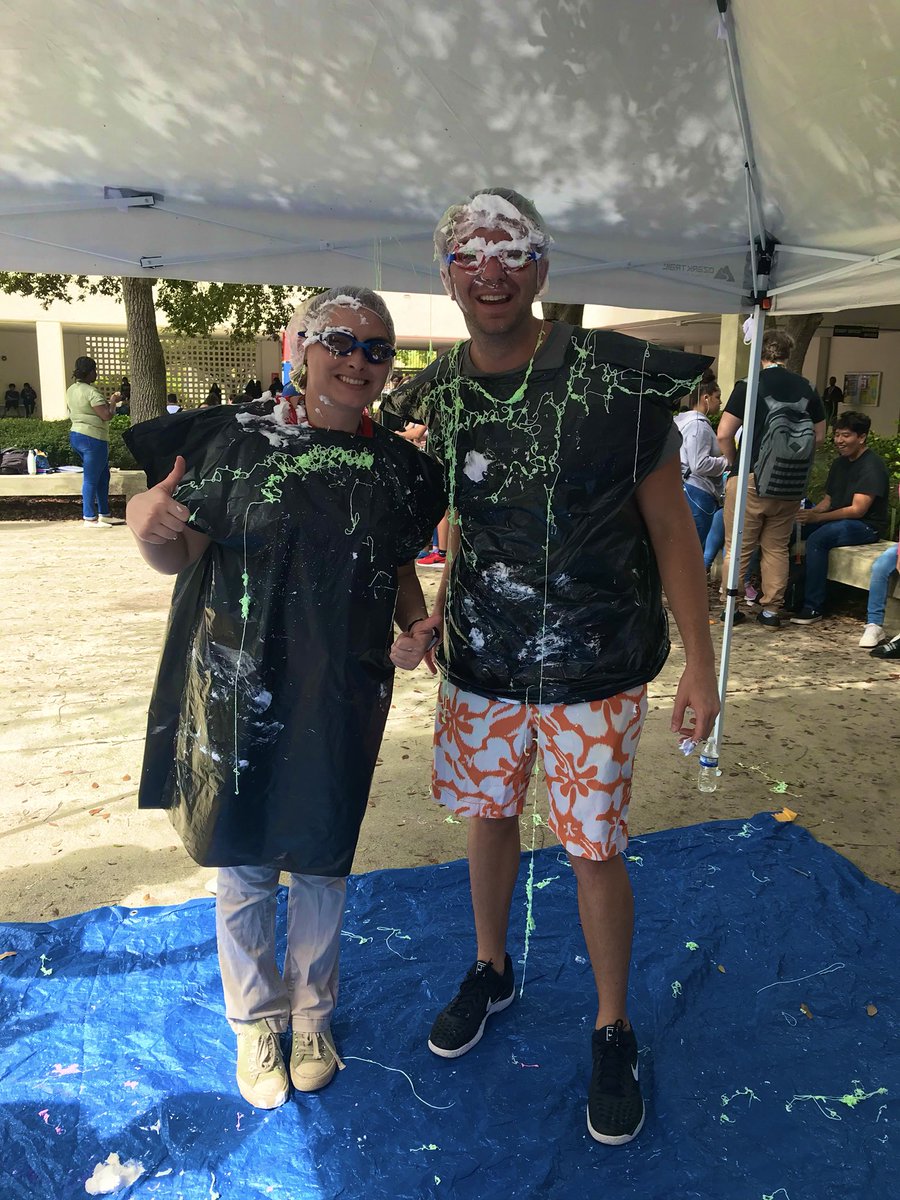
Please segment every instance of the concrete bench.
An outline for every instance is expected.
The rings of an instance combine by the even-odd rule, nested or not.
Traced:
[[[881,541],[869,545],[836,547],[829,552],[828,567],[828,578],[832,581],[859,588],[868,593],[871,569],[874,562],[889,546],[896,552],[897,542]],[[900,577],[895,575],[889,583],[886,609],[885,626],[889,631],[900,631]]]
[[[28,475],[0,475],[0,515],[4,499],[32,499],[81,495],[83,477],[81,472],[61,472],[48,474]],[[110,468],[110,495],[124,495],[126,500],[148,488],[144,471]]]

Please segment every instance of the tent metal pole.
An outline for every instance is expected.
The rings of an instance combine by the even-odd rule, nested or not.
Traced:
[[[858,261],[846,266],[816,274],[795,282],[770,288],[769,296],[783,295],[817,283],[849,277],[868,266],[884,266],[891,268],[900,266],[896,260],[900,257],[900,246],[887,252]]]
[[[11,207],[13,208],[0,207],[0,219],[14,219],[20,217],[27,217],[63,214],[63,215],[99,211],[107,209],[122,211],[126,209],[147,208],[154,206],[152,198],[148,196],[142,196],[123,199],[98,198],[94,200],[76,201],[61,201],[56,203],[38,204]]]
[[[720,712],[714,730],[716,741],[721,750],[733,628],[733,617],[736,610],[739,585],[741,548],[749,483],[750,466],[761,364],[761,349],[765,315],[758,303],[751,313],[752,330],[749,367],[743,424],[735,506],[726,589],[725,622],[720,660],[719,679]]]
[[[819,247],[805,246],[779,242],[778,247],[779,252],[786,252],[800,256],[807,256],[838,260],[850,263],[858,262],[867,263],[871,262],[871,256],[855,252],[832,250]]]
[[[93,249],[62,243],[14,232],[0,228],[0,236],[12,240],[54,249],[59,249],[78,254],[88,255],[94,260],[139,269],[141,265],[139,261],[101,253]],[[116,271],[110,270],[107,274],[128,275],[129,271]],[[95,270],[93,274],[102,274]]]
[[[756,236],[762,245],[766,245],[766,231],[753,142],[749,112],[744,89],[734,21],[728,0],[717,0],[726,48],[732,94],[741,133],[745,155],[745,166],[748,178],[748,213]]]
[[[743,255],[746,251],[746,243],[718,246],[696,251],[690,250],[683,246],[670,250],[662,249],[651,257],[616,260],[600,260],[592,259],[586,254],[574,254],[568,249],[561,250],[557,246],[553,254],[563,254],[568,258],[578,258],[586,260],[585,265],[562,268],[569,274],[584,270],[609,270],[649,266],[660,266],[668,263],[691,262],[705,258],[716,258],[726,255]]]

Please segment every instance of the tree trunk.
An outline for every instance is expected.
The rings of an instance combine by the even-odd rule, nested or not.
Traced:
[[[584,304],[571,304],[547,302],[542,302],[542,311],[544,319],[555,321],[563,321],[576,326],[581,325],[583,320]]]
[[[166,398],[166,367],[164,354],[157,327],[153,293],[154,279],[122,277],[121,281],[128,336],[131,395],[130,408],[132,425],[160,416],[165,412]]]
[[[787,369],[798,374],[802,374],[804,361],[812,338],[824,318],[822,313],[812,313],[778,317],[775,321],[775,326],[789,333],[794,339],[794,347],[790,356],[785,365]]]

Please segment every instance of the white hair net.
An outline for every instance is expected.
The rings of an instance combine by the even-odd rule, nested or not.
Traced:
[[[292,366],[291,377],[301,369],[305,358],[305,345],[323,331],[333,325],[333,313],[340,308],[349,308],[355,310],[366,310],[378,318],[385,326],[389,340],[393,343],[396,339],[393,320],[383,299],[369,288],[348,285],[331,289],[313,296],[298,306],[286,329]],[[301,341],[300,334],[306,337]]]
[[[498,229],[506,233],[512,245],[518,248],[538,250],[545,258],[552,242],[547,225],[533,203],[514,190],[506,188],[489,188],[474,193],[464,202],[451,205],[439,220],[434,233],[434,247],[445,289],[451,295],[449,268],[446,258],[452,247],[469,239],[477,228]]]

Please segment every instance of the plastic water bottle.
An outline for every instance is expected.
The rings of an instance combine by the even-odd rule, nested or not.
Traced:
[[[698,785],[699,791],[708,793],[716,791],[718,780],[718,750],[714,735],[710,736],[701,749]]]
[[[37,473],[36,457],[34,449],[29,449],[27,455],[27,475],[36,475]]]

